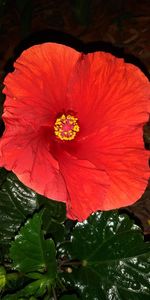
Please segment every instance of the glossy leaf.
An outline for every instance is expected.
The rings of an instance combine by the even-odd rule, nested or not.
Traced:
[[[124,215],[118,215],[117,212],[112,211],[108,212],[98,213],[93,214],[90,218],[82,223],[77,223],[71,237],[71,241],[64,243],[61,248],[61,256],[62,262],[61,266],[65,273],[60,273],[64,284],[79,291],[80,291],[81,299],[108,300],[124,300],[128,299],[133,300],[148,300],[150,296],[150,243],[145,243],[140,230],[136,225],[134,225],[128,217]]]
[[[19,291],[18,291],[14,294],[9,294],[3,297],[2,299],[4,300],[8,300],[10,299],[15,300],[22,299],[22,297],[25,297],[25,299],[29,299],[28,297],[32,296],[33,295],[37,297],[39,297],[43,296],[46,291],[47,285],[47,280],[44,278],[35,281],[29,284],[25,287]]]
[[[6,296],[6,292],[8,297],[9,296],[10,298],[10,294],[9,293],[13,294],[22,289],[31,282],[30,278],[26,277],[23,273],[15,272],[11,270],[11,271],[6,274],[6,284],[5,289],[4,291]]]
[[[0,168],[0,186],[2,186],[2,185],[6,179],[7,176],[9,172],[4,168]]]
[[[16,237],[10,249],[10,255],[13,261],[15,269],[16,269],[24,273],[39,272],[46,272],[49,279],[52,283],[56,276],[56,267],[55,248],[53,240],[49,239],[50,240],[45,240],[41,227],[42,225],[42,218],[41,213],[35,213],[32,219],[28,220],[24,226],[21,229],[19,233]],[[31,278],[31,274],[30,275]]]
[[[75,295],[65,295],[61,297],[60,300],[79,300],[79,298]]]
[[[62,223],[66,218],[66,207],[64,203],[52,200],[49,199],[43,196],[39,195],[38,196],[38,202],[41,207],[44,206],[45,210],[44,211],[44,215],[48,220],[48,218],[57,221],[58,223]],[[43,219],[44,221],[44,218]]]
[[[50,234],[55,242],[56,244],[58,243],[59,245],[61,241],[62,242],[64,240],[65,230],[64,224],[59,224],[58,222],[54,221],[53,221],[49,219],[49,222],[48,220],[46,224],[45,222],[46,228],[46,232]]]
[[[38,201],[40,206],[44,207],[42,219],[43,227],[44,231],[48,234],[54,239],[55,243],[59,243],[63,241],[65,229],[63,222],[65,221],[66,217],[66,207],[64,203],[59,202],[51,200],[40,195],[38,195]]]
[[[17,178],[13,173],[9,173],[6,179],[3,183],[1,187],[0,194],[0,244],[6,244],[10,243],[11,239],[14,238],[15,234],[20,226],[26,219],[28,215],[32,214],[37,207],[38,207],[37,202],[37,197],[36,193],[31,190],[23,185]]]

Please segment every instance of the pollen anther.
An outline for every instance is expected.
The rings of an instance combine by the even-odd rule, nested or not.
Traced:
[[[70,141],[74,139],[77,133],[78,131],[79,133],[80,128],[78,124],[78,118],[75,117],[69,114],[67,115],[63,114],[61,117],[57,118],[55,123],[54,126],[54,132],[57,138],[58,138],[65,141]]]

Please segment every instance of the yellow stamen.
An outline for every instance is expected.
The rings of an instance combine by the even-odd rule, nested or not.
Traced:
[[[70,141],[74,139],[77,133],[80,129],[78,123],[78,118],[76,118],[73,116],[69,114],[67,115],[63,114],[61,117],[57,118],[55,123],[54,126],[54,132],[57,137],[58,138],[65,141]]]

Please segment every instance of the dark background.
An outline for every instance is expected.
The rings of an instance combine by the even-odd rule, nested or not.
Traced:
[[[2,85],[3,79],[7,72],[12,70],[13,61],[23,50],[34,44],[49,41],[53,41],[63,43],[72,46],[78,50],[87,52],[102,49],[123,57],[138,65],[148,77],[150,73],[150,0],[90,0],[63,0],[65,1],[57,0],[0,0],[0,85],[2,90]],[[135,217],[137,222],[142,224],[144,232],[147,236],[150,234],[150,189],[148,188],[140,200],[135,204],[126,209],[130,214]],[[146,148],[150,150],[150,127],[148,123],[144,129],[144,136]],[[3,101],[3,97],[1,94],[1,105]]]

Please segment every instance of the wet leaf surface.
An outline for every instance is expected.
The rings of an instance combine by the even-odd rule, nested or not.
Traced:
[[[117,212],[111,211],[110,212],[96,213],[87,220],[82,223],[77,223],[71,237],[71,241],[62,244],[61,251],[61,255],[68,258],[67,263],[70,267],[69,272],[63,272],[62,279],[64,284],[70,287],[75,288],[80,291],[81,299],[108,300],[114,299],[117,300],[124,300],[129,299],[134,300],[145,299],[149,300],[150,290],[150,243],[145,243],[140,229],[125,215],[118,215]],[[65,267],[65,261],[63,265]]]
[[[37,201],[37,197],[36,193],[31,190],[23,185],[17,178],[13,173],[9,173],[6,179],[3,183],[1,187],[0,194],[0,244],[5,245],[7,245],[15,235],[18,229],[25,221],[27,217],[28,216],[32,214],[38,206]]]

